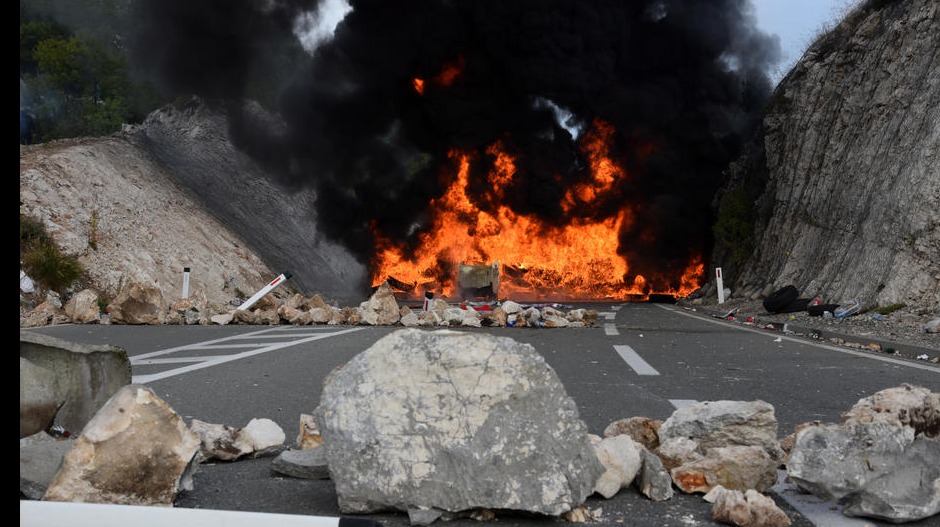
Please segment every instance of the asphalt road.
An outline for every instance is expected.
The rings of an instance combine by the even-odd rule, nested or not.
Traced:
[[[861,398],[905,382],[940,391],[940,367],[872,353],[847,350],[762,329],[745,328],[666,304],[631,303],[579,305],[600,311],[597,328],[467,328],[463,331],[492,333],[532,344],[556,371],[591,433],[600,435],[611,421],[637,415],[666,420],[677,407],[695,400],[763,400],[774,405],[780,438],[792,432],[796,424],[814,420],[833,422]],[[188,422],[193,419],[241,428],[254,418],[270,418],[284,429],[290,447],[299,431],[299,415],[314,412],[326,374],[398,327],[336,326],[153,326],[67,325],[31,329],[76,342],[117,345],[128,351],[135,382],[147,384]],[[332,482],[297,479],[279,475],[270,469],[271,457],[202,464],[194,477],[194,490],[185,492],[177,499],[176,507],[340,517]],[[599,525],[683,527],[721,525],[711,520],[711,506],[698,495],[679,495],[665,502],[652,502],[630,488],[607,500],[593,496],[587,503],[591,509],[601,509]],[[781,483],[771,494],[797,527],[881,526],[890,524],[842,517],[835,504],[794,495],[793,488]],[[561,520],[505,513],[492,523],[508,526],[540,526],[569,523]],[[404,512],[366,516],[388,526],[406,526],[409,522]],[[459,527],[480,525],[476,520],[462,519],[439,523]],[[923,527],[940,523],[936,517],[907,525]]]

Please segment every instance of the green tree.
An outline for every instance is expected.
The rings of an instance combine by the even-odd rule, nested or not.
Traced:
[[[727,264],[733,269],[739,269],[751,255],[754,249],[754,230],[751,211],[751,202],[745,189],[739,188],[730,191],[721,197],[718,214],[713,230],[716,247],[716,253],[725,255],[728,259]]]
[[[75,95],[80,94],[83,78],[83,73],[79,67],[83,61],[86,50],[83,44],[73,37],[67,38],[68,39],[54,37],[44,39],[37,43],[33,56],[37,64],[39,73],[47,77],[48,81],[65,93]]]
[[[114,0],[21,0],[20,25],[21,143],[34,143],[69,137],[106,135],[118,131],[123,124],[141,122],[152,110],[166,103],[151,84],[133,82],[130,77],[126,54],[120,45],[122,29],[126,26],[124,3]],[[52,19],[52,15],[68,13],[72,27],[81,28],[73,31]]]

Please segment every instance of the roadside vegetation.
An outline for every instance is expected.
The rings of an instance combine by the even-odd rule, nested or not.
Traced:
[[[123,124],[141,122],[145,116],[164,103],[153,85],[131,81],[126,54],[122,46],[121,28],[126,24],[128,4],[111,0],[20,0],[20,144],[32,144],[70,137],[106,135],[118,131]],[[67,13],[75,23],[68,27],[52,16]]]
[[[184,95],[207,95],[202,93],[162,93],[153,82],[162,72],[148,70],[131,60],[136,31],[141,29],[141,14],[135,12],[138,2],[131,0],[20,0],[20,144],[36,144],[64,138],[104,136],[119,131],[123,124],[139,124],[153,111]],[[258,52],[266,54],[254,65],[258,69],[246,80],[242,95],[270,109],[276,107],[277,94],[309,56],[295,38],[287,37]]]
[[[45,228],[44,224],[38,219],[20,214],[20,255],[21,269],[43,289],[54,291],[62,296],[66,294],[67,290],[85,281],[85,270],[77,256],[64,254]]]
[[[716,221],[713,227],[714,241],[717,253],[726,256],[725,266],[729,267],[729,276],[735,275],[743,266],[754,250],[754,228],[751,216],[751,202],[745,189],[740,188],[730,190],[721,196]]]

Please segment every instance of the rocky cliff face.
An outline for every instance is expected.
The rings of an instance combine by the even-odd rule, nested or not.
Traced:
[[[208,302],[224,304],[236,297],[235,287],[251,295],[251,289],[263,286],[272,272],[260,258],[246,247],[244,242],[213,217],[198,207],[183,189],[173,184],[145,153],[122,135],[112,137],[59,141],[38,145],[20,147],[20,212],[43,221],[48,231],[66,254],[77,255],[88,272],[94,289],[113,297],[126,284],[137,282],[159,286],[169,303],[181,297],[183,267],[191,267],[191,293],[205,293]]]
[[[318,236],[310,193],[288,192],[267,179],[262,170],[234,148],[227,133],[226,113],[195,98],[170,105],[150,115],[145,122],[108,137],[70,140],[20,147],[20,212],[41,219],[65,253],[77,255],[90,274],[93,288],[113,297],[125,285],[135,281],[159,286],[168,304],[181,297],[184,266],[190,268],[191,293],[203,295],[210,303],[227,304],[251,295],[285,270],[293,275],[285,288],[311,295],[317,293],[340,302],[362,301],[368,291],[362,291],[365,269],[346,252]]]
[[[255,126],[276,127],[281,123],[251,102],[238,107],[205,101],[194,97],[152,112],[140,126],[130,127],[125,132],[131,141],[149,154],[163,170],[167,177],[194,196],[196,202],[244,240],[247,246],[278,273],[290,270],[293,284],[307,295],[317,294],[347,302],[360,302],[369,292],[365,266],[353,258],[347,250],[325,239],[316,225],[315,195],[307,189],[288,189],[274,182],[268,173],[247,155],[237,149],[228,132],[230,118],[251,119]]]
[[[755,290],[765,284],[794,284],[808,297],[818,293],[836,302],[856,297],[869,307],[898,303],[917,304],[940,310],[940,6],[937,0],[865,1],[832,30],[819,38],[777,88],[764,117],[762,134],[750,154],[731,167],[732,185],[745,190],[753,201],[754,251],[749,260],[734,272],[737,291]]]

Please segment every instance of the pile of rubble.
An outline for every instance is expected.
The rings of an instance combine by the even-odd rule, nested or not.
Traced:
[[[63,304],[55,294],[49,294],[29,310],[21,310],[20,327],[34,327],[66,323],[95,323],[161,325],[221,325],[234,324],[257,325],[307,325],[316,324],[339,325],[399,325],[407,327],[431,326],[566,327],[594,326],[598,315],[595,309],[570,309],[560,304],[525,305],[509,300],[496,303],[461,302],[455,305],[440,299],[428,299],[427,307],[414,309],[406,305],[400,305],[393,288],[386,281],[376,288],[370,298],[357,306],[341,307],[330,304],[319,295],[309,297],[296,293],[284,298],[268,293],[246,308],[221,305],[211,305],[198,293],[177,301],[166,307],[162,291],[157,287],[139,283],[130,284],[108,304],[105,313],[101,313],[98,294],[90,289],[79,291]]]

